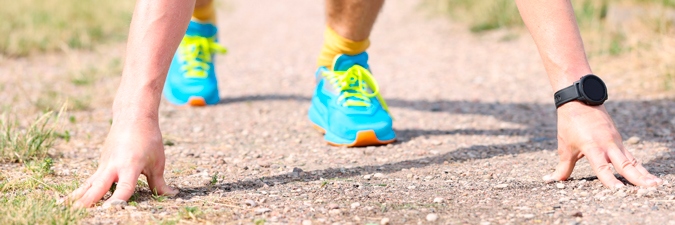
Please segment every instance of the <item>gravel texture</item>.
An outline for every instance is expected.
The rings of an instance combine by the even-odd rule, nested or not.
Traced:
[[[323,5],[314,1],[255,1],[234,0],[225,2],[225,12],[219,16],[220,40],[231,52],[216,59],[223,103],[207,108],[185,108],[162,103],[159,121],[165,138],[167,159],[166,177],[169,183],[181,191],[175,198],[153,199],[147,187],[139,187],[134,204],[115,203],[108,208],[94,207],[83,223],[154,223],[181,219],[179,223],[251,223],[264,221],[270,224],[567,224],[666,224],[675,219],[675,195],[672,184],[647,189],[631,186],[618,190],[603,188],[585,160],[580,161],[570,181],[546,184],[540,179],[552,171],[557,162],[555,110],[551,100],[552,93],[534,44],[524,30],[516,40],[502,41],[502,31],[479,36],[468,33],[466,27],[439,17],[429,17],[414,0],[387,1],[372,36],[371,65],[393,114],[398,141],[387,146],[358,148],[339,148],[327,146],[319,133],[312,129],[306,115],[314,85],[315,60],[322,40]],[[656,97],[629,95],[619,88],[606,104],[624,138],[627,149],[644,162],[647,169],[669,183],[675,178],[675,103],[672,92]],[[80,122],[68,125],[74,138],[57,146],[58,157],[54,169],[59,179],[81,181],[94,172],[99,151],[109,126],[110,105],[118,77],[100,81],[90,110],[70,113]],[[59,85],[59,67],[65,60],[57,55],[1,62],[0,73],[46,74],[46,78],[28,77],[39,84],[21,84],[29,94],[47,84]],[[66,54],[86,63],[88,58],[103,59],[121,55],[121,46],[108,46],[107,50],[90,53],[77,52]],[[608,87],[623,86],[608,76]],[[15,79],[2,75],[0,81],[11,84]],[[185,213],[186,207],[197,207],[199,212]],[[620,72],[605,69],[607,74],[621,76]],[[17,165],[3,165],[3,170],[10,170]],[[42,66],[34,66],[40,60]]]

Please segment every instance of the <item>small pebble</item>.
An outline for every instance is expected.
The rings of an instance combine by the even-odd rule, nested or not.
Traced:
[[[497,184],[499,185],[495,185],[494,188],[501,189],[508,187],[508,184]]]
[[[390,223],[390,219],[385,217],[386,218],[382,218],[380,222],[380,225],[389,225]]]
[[[339,207],[339,205],[334,203],[332,203],[328,205],[328,209],[338,209]]]
[[[327,212],[331,215],[338,215],[342,214],[342,211],[339,209],[332,209]]]
[[[372,176],[375,178],[380,179],[385,178],[385,175],[381,173],[376,173]]]
[[[614,195],[618,197],[626,197],[627,195],[627,193],[622,190],[619,191],[614,194]]]
[[[310,220],[303,220],[302,223],[302,225],[312,225],[312,221]]]
[[[565,184],[561,183],[557,183],[556,186],[558,189],[564,189],[565,188]]]
[[[583,216],[582,212],[578,211],[574,213],[570,216],[575,217],[583,217]]]
[[[370,180],[372,176],[370,175],[365,175],[363,178],[367,180]]]
[[[535,217],[535,215],[533,214],[525,214],[524,213],[523,218],[527,219],[531,219]]]
[[[263,213],[271,212],[271,209],[267,208],[259,208],[254,211],[256,215],[265,214]]]
[[[432,222],[438,220],[439,216],[437,214],[433,213],[430,213],[432,214],[428,214],[426,217],[426,220]]]
[[[436,203],[443,203],[444,201],[444,199],[439,197],[437,197],[433,199],[433,202]]]
[[[626,140],[626,143],[629,144],[633,145],[639,143],[641,139],[639,137],[633,136]]]
[[[360,203],[359,202],[355,202],[353,203],[349,206],[353,209],[357,209],[356,208],[360,207]]]
[[[257,205],[258,204],[254,201],[249,199],[244,201],[245,205],[253,207],[256,207]]]

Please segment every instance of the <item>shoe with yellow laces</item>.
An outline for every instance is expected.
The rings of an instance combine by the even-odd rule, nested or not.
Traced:
[[[202,106],[216,104],[220,101],[214,67],[213,61],[215,53],[225,53],[226,49],[217,43],[217,29],[213,24],[191,21],[188,27],[186,34],[182,40],[174,56],[170,67],[168,73],[163,92],[167,100],[171,103],[179,105]]]
[[[333,62],[333,71],[321,66],[316,73],[318,82],[309,111],[309,119],[324,135],[325,140],[331,145],[351,147],[389,144],[395,141],[396,135],[392,128],[392,120],[386,103],[380,94],[378,86],[369,69],[368,62],[368,56],[366,52],[356,55],[337,55]]]

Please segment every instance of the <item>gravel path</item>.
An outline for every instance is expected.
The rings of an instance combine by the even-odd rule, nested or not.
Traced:
[[[314,84],[315,59],[322,41],[323,5],[309,0],[263,1],[232,0],[223,3],[224,12],[220,16],[220,40],[231,52],[216,59],[223,104],[205,108],[182,108],[163,103],[160,118],[165,139],[172,144],[166,147],[168,182],[182,191],[177,197],[160,201],[151,199],[147,188],[141,189],[136,206],[121,210],[92,208],[87,223],[171,220],[182,214],[184,223],[251,223],[264,219],[267,223],[314,224],[421,223],[468,224],[665,224],[675,219],[675,194],[670,183],[657,189],[640,189],[632,186],[613,192],[603,187],[585,160],[580,161],[570,181],[551,184],[541,183],[541,177],[551,172],[557,161],[555,110],[550,97],[552,93],[535,47],[529,36],[521,31],[515,40],[502,41],[506,33],[501,31],[482,36],[471,35],[465,27],[441,18],[428,16],[416,0],[387,1],[372,36],[371,64],[384,96],[391,108],[399,141],[388,146],[349,149],[326,146],[319,133],[312,129],[306,116]],[[632,97],[619,93],[614,97],[607,104],[625,139],[635,137],[625,144],[655,174],[672,183],[675,177],[675,100]],[[82,179],[95,170],[91,160],[96,158],[107,127],[109,94],[96,109],[75,114],[86,119],[73,128],[74,141],[60,146],[63,156],[55,170],[67,179]],[[203,213],[193,218],[179,212],[187,206],[196,206]],[[115,86],[116,78],[105,83]]]

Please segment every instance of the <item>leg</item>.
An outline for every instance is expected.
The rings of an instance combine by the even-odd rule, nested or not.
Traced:
[[[334,57],[339,54],[355,55],[365,51],[370,44],[368,38],[384,0],[326,0],[326,12],[327,28],[326,28],[324,45],[321,51],[318,64],[330,68]]]
[[[326,0],[327,24],[338,34],[350,40],[357,41],[366,40],[369,36],[379,12],[385,0]]]
[[[327,24],[324,43],[318,62],[319,68],[316,75],[319,81],[312,102],[309,112],[309,118],[324,134],[324,138],[329,144],[341,146],[362,146],[386,144],[394,141],[396,136],[392,128],[392,121],[386,103],[380,95],[378,86],[370,71],[368,63],[368,55],[365,51],[370,43],[368,38],[379,11],[383,4],[383,0],[326,0]]]
[[[216,104],[219,102],[219,95],[213,59],[215,53],[223,53],[227,50],[216,42],[217,37],[216,16],[213,0],[197,0],[192,17],[185,36],[182,41],[175,55],[170,68],[164,90],[164,95],[169,102],[179,105],[202,106]]]
[[[560,161],[554,173],[543,178],[548,182],[553,181],[566,180],[571,174],[576,162],[586,155],[596,174],[603,184],[611,188],[625,186],[622,182],[616,179],[609,165],[610,162],[617,171],[632,183],[639,186],[652,186],[662,183],[662,180],[650,174],[624,147],[619,133],[604,106],[589,106],[577,101],[572,101],[561,106],[557,109],[558,119],[558,150],[560,157]],[[570,85],[582,76],[592,73],[586,57],[582,40],[577,26],[573,9],[570,1],[538,1],[516,0],[517,4],[523,19],[533,37],[543,61],[552,87],[556,91]]]
[[[196,21],[214,23],[216,22],[216,15],[214,5],[214,0],[197,0],[195,4],[195,8],[193,14],[193,20],[198,20]]]

